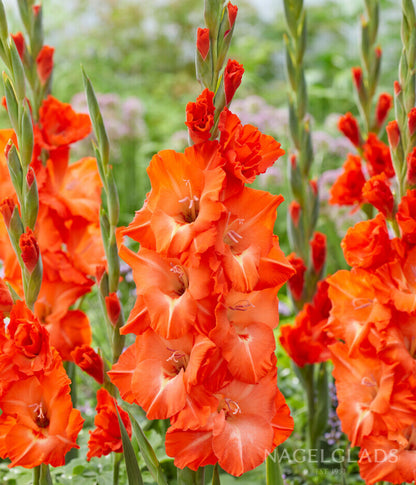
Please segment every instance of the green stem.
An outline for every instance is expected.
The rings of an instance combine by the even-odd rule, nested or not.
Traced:
[[[178,485],[205,485],[205,469],[200,467],[197,471],[193,471],[188,468],[184,468],[183,470],[177,469],[177,481]]]
[[[50,473],[49,466],[46,464],[41,464],[33,469],[33,485],[53,485],[52,479]]]
[[[282,485],[284,484],[281,471],[279,460],[277,452],[277,447],[272,454],[267,457],[266,464],[266,485]]]
[[[314,427],[315,407],[315,400],[314,377],[314,364],[311,365],[307,365],[304,367],[305,373],[304,372],[305,380],[304,378],[305,389],[307,397],[308,413],[308,420],[309,442],[309,449],[317,449],[317,438],[315,435]]]
[[[119,476],[120,464],[123,457],[123,453],[113,453],[113,485],[118,485],[119,483]]]

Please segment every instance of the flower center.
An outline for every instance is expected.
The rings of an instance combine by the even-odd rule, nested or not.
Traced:
[[[45,410],[43,407],[42,403],[38,403],[31,406],[35,409],[33,409],[33,417],[34,421],[39,428],[46,428],[49,426],[50,422]]]
[[[199,198],[193,194],[192,188],[190,180],[184,180],[189,194],[178,201],[182,204],[182,215],[185,222],[190,223],[195,221],[198,215],[199,211]]]
[[[231,214],[232,213],[228,212],[227,220],[225,229],[224,234],[224,242],[228,245],[232,247],[238,244],[242,241],[243,237],[238,231],[240,227],[246,220],[242,218],[235,218],[230,223]]]
[[[170,357],[166,359],[168,363],[169,362],[172,363],[175,369],[176,373],[176,374],[180,372],[181,369],[186,370],[189,361],[189,357],[186,353],[182,351],[169,348],[166,348],[172,353]]]
[[[225,414],[226,418],[235,416],[239,414],[242,412],[240,407],[238,403],[230,398],[223,398],[219,405],[218,410],[218,412],[222,410],[226,413]]]
[[[174,265],[171,262],[171,266],[170,271],[175,274],[177,275],[179,284],[178,288],[176,288],[175,293],[179,296],[181,296],[186,290],[189,286],[189,280],[187,275],[183,267],[179,265]]]

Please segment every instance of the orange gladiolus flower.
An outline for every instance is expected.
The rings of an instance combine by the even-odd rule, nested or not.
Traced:
[[[220,147],[221,153],[225,160],[225,170],[241,182],[246,183],[252,183],[259,174],[264,172],[280,157],[285,153],[280,147],[281,145],[270,136],[262,134],[257,128],[251,125],[242,125],[238,117],[226,108],[220,114],[218,127],[220,132]]]
[[[197,97],[195,104],[192,102],[187,104],[186,111],[186,125],[188,128],[191,139],[195,143],[205,142],[209,140],[211,136],[211,132],[214,122],[214,116],[215,108],[213,103],[214,93],[206,89]]]
[[[337,179],[330,190],[330,195],[329,204],[347,205],[352,205],[361,204],[363,199],[362,196],[362,189],[365,183],[365,178],[362,170],[360,157],[350,154],[349,155],[343,166],[344,171]]]
[[[35,132],[37,142],[44,148],[50,150],[69,145],[86,137],[91,132],[91,123],[88,115],[81,113],[75,113],[69,104],[61,102],[50,95],[43,101],[39,111],[39,126],[35,126],[36,134]]]
[[[82,346],[78,347],[73,351],[71,352],[71,356],[74,362],[85,372],[94,378],[99,384],[103,384],[104,380],[104,363],[100,355],[95,352],[91,347],[87,345]]]
[[[0,396],[0,407],[3,412],[0,418],[0,456],[11,459],[9,467],[20,466],[32,468],[42,464],[49,464],[56,467],[64,465],[66,453],[72,448],[77,447],[76,439],[83,424],[83,420],[78,410],[73,409],[70,394],[69,380],[59,358],[55,358],[53,365],[48,369],[39,373],[11,383]]]
[[[294,362],[300,367],[310,364],[324,362],[329,359],[331,355],[327,346],[335,342],[325,329],[331,307],[331,303],[328,297],[328,283],[322,280],[318,285],[317,290],[312,303],[306,304],[302,310],[296,317],[294,325],[285,325],[281,327],[280,343]]]
[[[354,227],[349,228],[344,238],[341,243],[346,261],[350,266],[366,268],[375,267],[379,266],[390,260],[390,257],[392,249],[386,223],[385,218],[382,214],[378,214],[374,219],[357,223]]]
[[[99,457],[107,455],[113,452],[121,453],[123,450],[120,428],[116,410],[116,406],[114,398],[103,387],[97,391],[97,404],[96,409],[97,413],[94,420],[95,428],[93,431],[89,431],[90,435],[88,446],[89,450],[87,454],[87,460],[90,461],[92,457]],[[117,405],[117,410],[130,438],[132,434],[130,419],[127,412]]]
[[[392,178],[395,174],[391,158],[389,147],[379,139],[376,134],[370,133],[363,147],[364,153],[364,157],[367,162],[367,166],[370,176],[379,175],[377,174],[385,173],[388,178]]]
[[[219,199],[219,195],[224,183],[225,173],[219,166],[221,162],[217,142],[209,142],[188,147],[183,154],[168,150],[163,151],[154,156],[148,168],[149,177],[152,185],[152,189],[146,200],[144,207],[137,213],[133,221],[123,233],[140,242],[145,247],[175,256],[189,249],[191,245],[194,252],[201,253],[214,245],[216,236],[215,222],[219,219],[224,209]]]

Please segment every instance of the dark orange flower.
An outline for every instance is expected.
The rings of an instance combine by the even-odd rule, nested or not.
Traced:
[[[408,154],[407,159],[407,183],[411,186],[412,186],[416,185],[416,147],[414,147],[412,151]]]
[[[302,310],[297,316],[293,325],[283,325],[280,330],[281,334],[279,339],[281,344],[293,361],[300,367],[311,364],[323,362],[329,359],[331,355],[327,346],[335,342],[333,338],[324,329],[326,325],[332,305],[328,297],[328,285],[326,281],[323,281],[318,284],[317,291],[311,304],[306,304]]]
[[[34,316],[32,312],[27,308],[23,301],[18,300],[13,307],[10,314],[10,321],[7,326],[6,333],[7,338],[3,343],[0,358],[0,366],[2,377],[4,381],[13,381],[21,379],[24,376],[29,376],[49,369],[56,358],[55,351],[52,353],[49,345],[49,335],[47,331]]]
[[[338,127],[341,132],[351,141],[354,146],[359,147],[362,143],[361,139],[360,130],[356,119],[349,111],[345,115],[340,117],[338,123]]]
[[[51,368],[47,371],[13,382],[0,397],[0,407],[3,411],[0,417],[0,455],[11,460],[9,467],[20,466],[27,468],[32,468],[42,464],[49,464],[55,467],[65,465],[65,454],[72,448],[77,448],[76,439],[82,427],[83,420],[78,410],[73,409],[70,394],[69,380],[62,365],[61,361],[58,357]]]
[[[280,143],[277,142],[270,136],[262,134],[257,128],[251,125],[242,125],[238,117],[226,108],[220,114],[218,127],[221,133],[220,138],[220,149],[222,154],[226,161],[225,168],[228,172],[244,183],[252,183],[257,175],[266,171],[284,152],[280,147]]]
[[[23,35],[22,32],[18,32],[15,34],[11,34],[11,36],[16,46],[19,56],[23,62],[23,58],[25,50],[25,40]]]
[[[230,30],[233,27],[235,22],[238,10],[237,6],[234,5],[229,2],[228,2],[227,6],[227,10],[229,23]]]
[[[415,107],[411,109],[408,114],[408,126],[410,135],[412,136],[416,130],[416,109]]]
[[[330,204],[347,205],[362,204],[362,189],[365,183],[365,178],[362,170],[360,157],[350,154],[349,155],[343,166],[344,171],[337,179],[330,190]]]
[[[416,244],[416,190],[415,189],[411,190],[408,190],[405,196],[403,196],[400,203],[398,207],[398,211],[396,215],[396,218],[402,232],[402,236],[403,240],[407,242],[412,244]]]
[[[352,70],[353,81],[358,92],[361,90],[362,85],[363,75],[361,67],[353,67]]]
[[[394,440],[381,435],[370,436],[363,440],[362,447],[359,456],[359,460],[360,474],[365,481],[367,485],[372,485],[384,481],[395,484],[404,483],[413,483],[416,479],[416,433],[414,425],[405,428]]]
[[[104,380],[104,363],[102,359],[89,345],[84,345],[77,348],[71,352],[71,356],[76,365],[77,365],[85,372],[94,378],[99,384],[103,384]]]
[[[75,113],[69,104],[60,102],[55,98],[50,95],[43,102],[39,111],[40,120],[38,129],[39,137],[39,141],[42,146],[48,150],[71,144],[86,137],[91,132],[91,124],[89,116],[86,114]]]
[[[208,141],[211,136],[211,132],[214,122],[214,114],[215,108],[213,103],[214,93],[206,89],[198,96],[195,103],[192,102],[187,104],[186,109],[186,125],[188,128],[190,137],[194,143],[198,143]]]
[[[391,158],[389,147],[378,138],[376,134],[370,133],[363,147],[364,153],[364,157],[367,162],[367,166],[370,176],[378,175],[384,172],[388,178],[392,178],[395,174]]]
[[[330,347],[334,364],[333,374],[336,380],[337,395],[339,402],[337,413],[341,420],[343,431],[347,434],[352,446],[360,445],[363,439],[371,435],[381,434],[394,439],[398,431],[414,423],[414,414],[416,410],[416,397],[403,378],[395,369],[395,365],[389,366],[376,357],[376,355],[356,358],[348,357],[348,346],[339,342]]]
[[[391,250],[391,245],[386,223],[384,216],[379,214],[373,219],[357,223],[354,227],[348,229],[347,233],[341,243],[347,263],[351,266],[366,268],[375,267],[382,265],[390,260]]]
[[[385,173],[384,172],[370,178],[364,185],[362,191],[362,196],[375,207],[388,219],[392,217],[394,202],[394,198],[390,188],[390,183]]]
[[[226,174],[219,166],[221,164],[217,141],[198,144],[186,149],[184,154],[168,150],[162,151],[155,155],[149,165],[148,172],[152,187],[143,208],[137,212],[133,221],[123,233],[140,242],[142,246],[175,256],[179,255],[190,248],[197,253],[202,253],[214,245],[217,233],[215,225],[224,210],[220,197]]]
[[[90,461],[92,457],[99,457],[107,455],[113,452],[122,453],[123,449],[120,428],[116,408],[115,400],[106,389],[102,388],[97,391],[97,404],[96,409],[97,413],[94,420],[95,430],[89,431],[90,435],[88,443],[89,450],[87,454],[87,460]],[[117,410],[130,438],[132,435],[131,423],[127,412],[117,405]]]

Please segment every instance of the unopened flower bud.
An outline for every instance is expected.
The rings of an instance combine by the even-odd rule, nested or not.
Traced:
[[[354,83],[356,88],[358,92],[361,90],[362,85],[363,75],[361,67],[353,67],[352,70],[352,74]]]
[[[288,208],[290,216],[292,220],[295,227],[298,227],[300,217],[301,209],[300,203],[294,200],[290,203]]]
[[[412,137],[416,130],[416,106],[409,111],[408,115],[408,127],[410,135]]]
[[[25,49],[25,40],[23,34],[19,32],[15,34],[11,34],[11,36],[16,46],[19,55],[22,61],[23,61]]]
[[[29,273],[32,273],[36,266],[38,262],[40,254],[38,243],[31,229],[28,228],[27,231],[20,236],[19,245],[21,252],[21,256],[24,263]]]
[[[53,60],[54,48],[50,47],[51,46],[44,45],[38,55],[36,59],[37,73],[43,87],[48,81],[52,73],[53,69]]]
[[[238,10],[238,7],[228,2],[227,7],[228,18],[229,24],[229,29],[231,30],[233,28],[236,18]]]
[[[296,272],[288,281],[289,287],[294,300],[299,301],[302,297],[303,290],[304,286],[304,275],[306,271],[306,267],[302,258],[298,257],[295,253],[291,253],[288,257],[289,262],[294,268]]]
[[[396,96],[399,95],[402,89],[400,83],[398,81],[394,81],[394,92]]]
[[[387,117],[389,112],[393,105],[393,99],[391,95],[387,93],[381,93],[378,100],[376,108],[376,117],[377,127],[381,127],[385,121]]]
[[[110,295],[105,297],[105,302],[108,316],[113,326],[116,326],[117,323],[121,312],[121,307],[119,299],[116,293],[111,293]]]
[[[13,299],[12,297],[9,289],[2,279],[0,277],[0,312],[3,313],[10,313],[11,310],[13,305]]]
[[[229,105],[237,89],[240,85],[244,71],[243,65],[238,63],[236,60],[229,59],[224,71],[224,85],[226,105]]]
[[[315,273],[319,275],[324,265],[326,258],[327,245],[326,242],[326,235],[320,232],[314,232],[313,238],[310,242],[312,261],[313,266]]]
[[[0,204],[0,211],[2,215],[7,228],[9,228],[10,222],[10,220],[12,216],[15,205],[16,205],[14,200],[8,197],[4,199],[3,199],[1,203]]]
[[[355,117],[348,111],[345,115],[340,117],[338,123],[338,127],[341,132],[349,139],[354,146],[359,147],[362,143],[359,126],[357,121]]]
[[[197,49],[203,60],[206,60],[210,47],[210,42],[209,29],[205,28],[198,28],[197,33]]]
[[[104,363],[102,359],[91,347],[87,345],[83,345],[75,348],[76,349],[71,352],[71,356],[76,364],[85,372],[96,380],[99,384],[103,384],[104,380]]]
[[[387,134],[390,147],[391,147],[392,151],[396,150],[397,147],[400,141],[400,130],[398,124],[396,120],[393,120],[387,124],[386,129]]]

